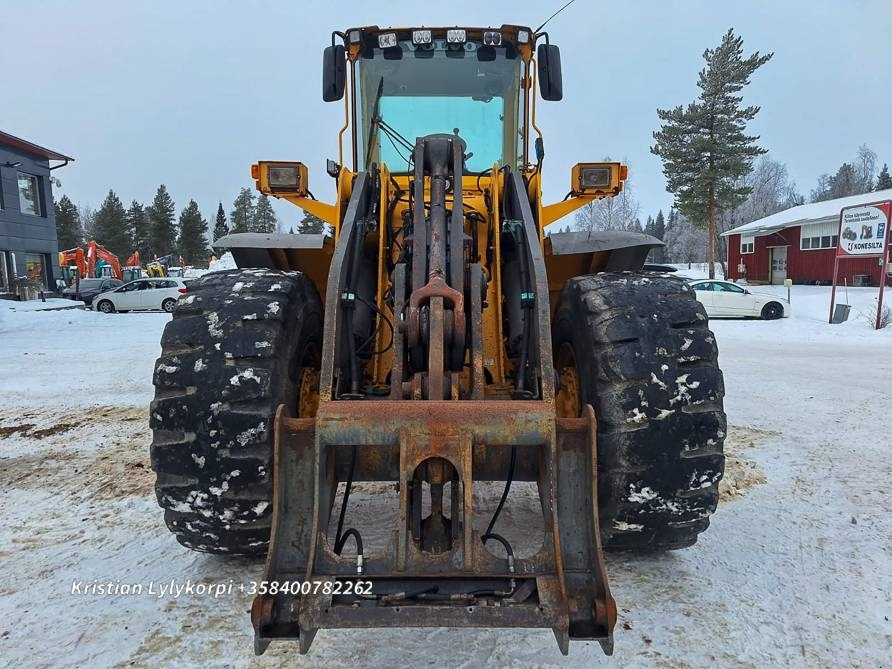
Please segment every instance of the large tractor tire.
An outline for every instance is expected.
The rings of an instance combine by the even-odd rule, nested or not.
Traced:
[[[273,420],[278,404],[286,404],[294,415],[311,415],[315,410],[315,383],[322,337],[322,308],[315,286],[305,274],[249,269],[209,273],[190,284],[187,294],[180,299],[162,336],[162,351],[154,370],[155,397],[150,410],[150,427],[154,430],[150,461],[157,475],[156,494],[169,528],[183,545],[195,550],[213,553],[258,555],[266,553],[270,534],[273,466]]]
[[[723,442],[726,432],[723,377],[717,363],[717,347],[704,310],[688,286],[679,279],[658,274],[604,273],[570,279],[562,292],[553,327],[555,366],[560,378],[557,402],[558,415],[577,415],[585,404],[592,404],[598,421],[598,507],[603,546],[606,550],[656,552],[690,546],[707,527],[718,500],[718,485],[724,470]]]

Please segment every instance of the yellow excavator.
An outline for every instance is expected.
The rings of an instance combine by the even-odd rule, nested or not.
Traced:
[[[548,35],[517,24],[486,28],[354,28],[334,33],[322,56],[322,97],[345,117],[337,138],[338,160],[327,162],[337,195],[328,203],[314,199],[304,162],[260,161],[250,170],[260,192],[288,201],[332,225],[333,235],[234,234],[217,240],[214,247],[231,252],[239,269],[206,274],[189,285],[165,330],[154,379],[152,464],[167,525],[183,545],[202,552],[266,556],[264,584],[251,609],[258,654],[273,640],[290,639],[306,654],[319,628],[426,627],[550,628],[565,655],[571,640],[597,640],[610,654],[617,608],[608,585],[602,550],[658,553],[694,544],[716,506],[724,464],[723,380],[706,314],[684,281],[642,268],[659,239],[626,232],[547,232],[545,227],[595,199],[615,196],[622,190],[627,168],[616,162],[580,162],[570,169],[567,197],[552,204],[541,199],[546,142],[537,124],[537,104],[562,100],[561,54]],[[538,490],[538,536],[510,537],[501,512],[511,508],[521,482]],[[360,510],[349,496],[371,481],[394,503],[391,523]],[[475,521],[482,491],[492,491],[491,514]],[[517,549],[527,538],[540,547],[532,553]]]

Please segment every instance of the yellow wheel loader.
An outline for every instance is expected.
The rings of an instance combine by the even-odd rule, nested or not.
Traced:
[[[681,279],[642,270],[648,252],[662,242],[642,234],[615,232],[544,233],[546,226],[594,199],[615,196],[622,188],[627,169],[619,163],[580,163],[571,169],[568,197],[549,205],[541,200],[544,140],[536,125],[537,99],[562,99],[560,54],[545,34],[512,24],[494,28],[355,28],[335,33],[323,56],[323,99],[344,110],[338,157],[326,170],[337,186],[334,203],[318,202],[310,191],[307,166],[299,162],[258,162],[251,169],[259,191],[291,202],[329,223],[332,235],[233,234],[215,244],[232,252],[239,269],[207,274],[191,283],[164,331],[151,408],[152,463],[167,524],[183,546],[212,553],[266,555],[264,582],[251,610],[258,654],[276,639],[294,639],[305,654],[319,628],[420,627],[551,628],[564,654],[571,640],[597,640],[610,654],[617,609],[608,586],[602,550],[658,552],[692,545],[716,506],[724,462],[723,382],[705,312]],[[528,536],[538,548],[525,553],[501,526],[512,505],[511,485],[534,487],[537,511]],[[357,489],[374,486],[393,501],[393,515],[386,522],[356,507]]]

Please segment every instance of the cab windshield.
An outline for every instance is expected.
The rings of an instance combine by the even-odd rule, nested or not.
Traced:
[[[466,143],[466,166],[469,171],[478,172],[491,168],[494,163],[517,165],[523,129],[517,118],[522,111],[519,85],[522,60],[512,46],[484,47],[474,41],[459,45],[446,44],[445,40],[434,40],[434,44],[417,47],[406,41],[389,50],[368,49],[357,62],[357,117],[360,164],[366,168],[373,162],[385,163],[392,173],[412,172],[412,151],[417,138],[432,134],[458,134]]]

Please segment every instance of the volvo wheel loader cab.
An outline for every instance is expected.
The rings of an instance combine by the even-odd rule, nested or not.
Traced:
[[[541,201],[544,140],[536,125],[537,87],[545,101],[562,98],[560,55],[546,36],[519,25],[494,28],[351,29],[335,33],[323,56],[323,98],[345,114],[337,161],[328,161],[337,194],[332,204],[312,198],[308,168],[301,162],[263,161],[251,167],[259,191],[291,202],[331,224],[332,235],[230,234],[215,245],[231,251],[240,269],[207,274],[192,283],[165,330],[154,380],[152,465],[157,473],[157,495],[171,531],[189,548],[216,553],[267,554],[264,579],[272,585],[254,600],[252,616],[258,653],[273,639],[295,639],[306,653],[319,628],[443,626],[551,628],[564,654],[571,639],[598,640],[610,654],[616,610],[608,585],[601,549],[659,552],[693,544],[716,506],[725,427],[722,378],[704,310],[682,280],[641,270],[648,251],[661,242],[642,234],[582,232],[544,235],[545,226],[592,200],[620,193],[627,171],[619,163],[580,163],[571,169],[568,197],[551,205]],[[515,481],[538,489],[541,546],[526,554],[500,533],[500,515]],[[396,499],[393,525],[351,508],[350,495],[361,482],[386,482]],[[499,502],[485,524],[473,524],[480,491],[496,486]]]

